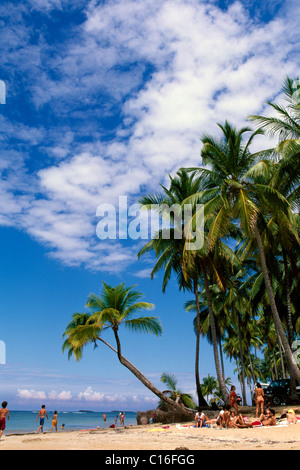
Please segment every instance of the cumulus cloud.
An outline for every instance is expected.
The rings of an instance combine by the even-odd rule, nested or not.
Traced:
[[[299,4],[293,2],[270,21],[263,22],[252,16],[242,2],[232,2],[227,9],[220,9],[215,3],[202,0],[165,0],[158,2],[152,0],[84,2],[85,16],[70,29],[64,40],[50,42],[46,28],[36,36],[30,14],[33,8],[45,13],[50,22],[52,8],[68,13],[68,2],[61,0],[31,0],[18,10],[12,5],[7,12],[7,25],[2,29],[3,60],[8,76],[8,103],[21,93],[26,94],[26,102],[37,122],[22,122],[22,116],[1,118],[0,144],[6,156],[2,165],[0,224],[18,226],[47,247],[51,255],[70,267],[83,264],[89,268],[114,271],[124,269],[136,260],[134,246],[123,245],[121,241],[100,243],[96,236],[96,211],[99,204],[106,203],[117,204],[118,196],[127,195],[131,202],[136,201],[140,193],[156,191],[160,182],[166,183],[169,173],[174,173],[180,166],[200,165],[200,136],[205,132],[218,133],[216,123],[227,119],[237,126],[244,126],[247,115],[265,111],[265,101],[278,94],[286,75],[296,76],[299,68],[299,53],[295,46],[299,31],[296,20]],[[49,127],[47,120],[38,121],[45,111],[49,117]],[[266,139],[260,139],[261,148],[270,144]],[[146,270],[140,269],[138,276],[144,277]],[[77,7],[83,9],[82,2],[76,2]],[[13,171],[17,163],[19,172]],[[18,90],[20,79],[23,88]]]
[[[19,398],[27,400],[37,400],[35,399],[41,400],[45,400],[47,397],[46,393],[42,391],[30,390],[22,389],[24,390],[18,390],[17,394],[18,398]]]
[[[53,401],[51,400],[60,401],[70,401],[73,397],[71,392],[69,391],[63,391],[59,392],[55,391],[52,391],[48,393],[44,391],[38,391],[33,389],[27,390],[29,389],[19,389],[17,393],[17,397],[21,399],[28,400],[46,400]]]
[[[82,400],[90,402],[114,403],[119,403],[126,402],[126,398],[120,395],[110,395],[94,391],[91,386],[87,387],[85,391],[78,394],[77,398],[79,399],[77,400]]]

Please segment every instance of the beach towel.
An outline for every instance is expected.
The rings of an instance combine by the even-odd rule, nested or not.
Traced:
[[[181,429],[196,428],[196,425],[184,425],[176,424],[176,428]]]
[[[167,431],[167,428],[168,430],[170,426],[164,426],[166,427],[159,428],[155,428],[147,430],[147,432],[162,432]]]

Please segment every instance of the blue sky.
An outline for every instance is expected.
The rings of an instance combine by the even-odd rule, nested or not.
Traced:
[[[148,257],[138,263],[136,255],[144,241],[101,241],[96,237],[97,207],[105,203],[117,205],[119,196],[127,196],[129,203],[136,203],[141,193],[158,191],[159,183],[167,184],[169,174],[173,174],[182,166],[200,165],[200,137],[205,132],[218,133],[216,123],[226,119],[238,126],[244,125],[249,114],[265,112],[265,99],[281,99],[280,91],[285,76],[299,76],[299,3],[295,1],[239,2],[167,0],[104,1],[30,0],[20,2],[3,0],[0,6],[1,80],[6,83],[6,105],[0,105],[0,258],[1,262],[0,339],[6,343],[7,365],[0,365],[0,400],[6,399],[14,409],[36,409],[45,401],[49,408],[70,409],[144,409],[155,405],[158,400],[121,366],[109,350],[88,348],[80,364],[61,353],[62,334],[73,312],[82,311],[89,292],[100,293],[102,279],[114,285],[125,280],[128,285],[136,284],[145,295],[145,300],[155,304],[155,314],[161,318],[165,333],[160,339],[123,333],[123,353],[159,387],[162,371],[175,373],[181,389],[194,393],[194,338],[191,316],[183,311],[184,301],[191,297],[178,292],[175,280],[162,295],[160,275],[151,282],[149,275],[154,260]],[[201,347],[201,376],[216,375],[211,348],[203,341]],[[271,144],[262,136],[256,143],[258,149]],[[226,364],[226,375],[233,377],[233,365]]]

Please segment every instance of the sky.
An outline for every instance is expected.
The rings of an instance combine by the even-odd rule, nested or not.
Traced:
[[[123,282],[143,292],[144,300],[155,304],[154,314],[162,320],[164,335],[159,338],[122,331],[123,354],[132,362],[160,389],[160,373],[169,372],[177,376],[179,388],[195,395],[194,372],[195,337],[192,328],[193,316],[184,311],[183,304],[191,295],[179,291],[173,278],[165,294],[161,293],[162,275],[149,279],[154,258],[148,255],[138,261],[137,253],[148,240],[100,240],[97,234],[99,211],[106,204],[117,208],[121,197],[127,197],[128,206],[137,203],[141,195],[160,192],[160,184],[166,184],[180,167],[201,166],[201,136],[207,132],[218,136],[218,124],[227,120],[237,127],[248,125],[247,115],[269,113],[265,100],[282,100],[281,89],[286,76],[299,77],[299,4],[296,0],[276,1],[131,0],[27,0],[22,2],[2,0],[0,7],[0,83],[5,84],[6,98],[0,105],[0,339],[6,346],[6,364],[0,364],[0,401],[7,400],[11,409],[33,410],[45,402],[49,409],[74,410],[81,409],[104,410],[118,409],[137,410],[156,407],[157,399],[119,363],[113,352],[103,346],[86,348],[83,359],[79,363],[62,353],[62,335],[74,312],[85,311],[85,302],[91,292],[100,294],[103,281],[113,285]],[[216,374],[211,347],[202,339],[200,369],[201,378]],[[259,137],[252,147],[256,150],[269,147],[270,143],[266,137]],[[235,382],[234,365],[226,361],[225,373]],[[109,331],[105,339],[114,343]]]

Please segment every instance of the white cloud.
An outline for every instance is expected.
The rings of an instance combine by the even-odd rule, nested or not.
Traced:
[[[51,400],[64,401],[68,401],[72,400],[72,393],[69,391],[55,392],[57,391],[51,391],[48,395],[48,399]]]
[[[126,398],[120,395],[109,395],[94,391],[91,386],[87,387],[85,391],[78,394],[78,400],[84,400],[90,402],[98,402],[115,403],[126,402]]]
[[[37,399],[41,400],[45,400],[47,397],[46,393],[42,391],[30,390],[22,389],[24,390],[18,390],[17,394],[18,398],[24,399],[27,400],[33,400]]]
[[[0,137],[4,150],[8,149],[7,136],[17,138],[18,144],[12,160],[7,159],[0,186],[1,204],[0,224],[20,226],[49,249],[51,255],[67,265],[84,264],[90,268],[114,271],[125,268],[136,259],[133,247],[125,247],[118,241],[111,243],[97,240],[95,232],[97,221],[95,216],[98,205],[105,202],[116,204],[119,195],[127,195],[135,201],[141,191],[156,191],[159,184],[180,167],[200,164],[200,136],[205,132],[218,133],[216,123],[227,119],[239,127],[245,124],[247,114],[265,111],[265,100],[278,94],[286,75],[298,75],[299,54],[295,46],[299,31],[295,19],[300,6],[295,3],[292,11],[286,6],[287,19],[282,12],[266,25],[251,18],[241,2],[233,3],[227,11],[218,9],[213,3],[195,0],[133,1],[114,0],[102,3],[92,1],[86,5],[86,21],[72,30],[72,38],[57,46],[50,45],[42,33],[36,43],[30,41],[32,25],[24,23],[21,13],[10,14],[10,21],[16,21],[21,28],[3,28],[3,44],[11,43],[3,55],[13,78],[17,71],[25,75],[28,97],[39,112],[46,104],[64,125],[49,128],[13,122],[3,118]],[[28,156],[36,145],[49,159],[39,165],[34,174],[28,170]],[[48,12],[53,8],[66,8],[66,3],[59,0],[30,0],[33,7]],[[109,139],[99,124],[103,117],[118,115],[119,123]],[[15,95],[17,81],[11,80],[7,90]],[[13,172],[14,162],[18,162],[19,173]],[[260,141],[261,145],[269,146],[267,139]],[[147,272],[141,269],[139,275]]]

